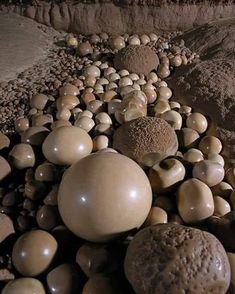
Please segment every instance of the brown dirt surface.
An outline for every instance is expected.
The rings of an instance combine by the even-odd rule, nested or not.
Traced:
[[[191,106],[201,112],[211,117],[215,123],[217,133],[224,141],[225,145],[233,147],[235,142],[235,63],[234,59],[235,55],[235,18],[232,18],[209,23],[198,28],[185,33],[180,38],[184,39],[186,46],[200,54],[200,61],[177,69],[170,79],[169,84],[174,90],[174,96],[176,100]],[[235,149],[232,153],[233,159],[235,159]]]
[[[7,81],[16,77],[19,73],[32,66],[47,56],[49,50],[53,44],[54,38],[59,34],[51,28],[41,25],[40,25],[33,21],[24,17],[18,16],[20,15],[10,13],[8,14],[0,12],[0,30],[1,34],[0,39],[0,69],[1,67],[0,76],[0,82]]]

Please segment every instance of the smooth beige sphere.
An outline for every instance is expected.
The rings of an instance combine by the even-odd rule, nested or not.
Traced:
[[[70,84],[66,84],[65,86],[61,87],[59,91],[61,97],[62,96],[77,96],[79,93],[80,92],[78,88],[74,85]]]
[[[156,92],[157,92],[158,99],[164,99],[169,100],[171,98],[172,94],[172,92],[170,88],[166,87],[162,87],[164,86],[157,88]]]
[[[144,224],[144,226],[157,225],[155,224],[167,223],[168,218],[167,214],[165,210],[159,207],[152,207],[146,220]]]
[[[189,162],[192,163],[194,163],[204,160],[204,158],[203,154],[200,150],[193,148],[189,149],[184,155],[184,159]]]
[[[89,117],[84,115],[79,118],[74,122],[74,126],[84,129],[86,132],[90,132],[95,125],[95,123],[93,119]]]
[[[123,37],[119,36],[116,37],[112,39],[111,40],[111,46],[113,50],[119,50],[125,47],[125,42]]]
[[[74,233],[80,237],[93,242],[101,242],[108,241],[121,235],[124,233],[141,226],[145,220],[150,210],[152,201],[152,192],[150,184],[147,177],[142,169],[134,161],[123,155],[111,152],[99,152],[88,156],[70,167],[65,173],[59,188],[58,199],[58,205],[61,216],[66,226]]]
[[[209,160],[203,160],[197,163],[196,163],[193,169],[193,177],[196,178],[197,178],[202,181],[210,187],[212,187],[220,183],[223,179],[225,174],[224,169],[220,164]]]
[[[219,217],[223,216],[231,211],[231,209],[230,204],[226,200],[219,196],[214,196],[214,215]]]
[[[33,167],[35,163],[35,156],[33,148],[28,144],[20,143],[22,144],[18,144],[14,145],[13,149],[10,151],[9,156],[10,159],[15,168],[20,170],[23,169],[30,167]]]
[[[207,155],[208,160],[210,160],[218,163],[222,166],[224,167],[225,163],[224,159],[221,155],[217,154],[216,154],[211,153]]]
[[[181,146],[187,148],[192,148],[197,146],[197,143],[200,137],[200,136],[197,131],[194,130],[190,128],[182,128],[180,131],[179,141]]]
[[[47,137],[43,143],[42,148],[43,153],[47,160],[55,164],[62,165],[70,165],[76,162],[91,153],[93,145],[91,137],[87,133],[86,131],[78,127],[72,126],[66,126],[55,129],[51,132]]]
[[[39,280],[32,278],[19,278],[17,279],[12,281],[7,284],[2,291],[2,294],[44,294],[46,293],[42,284]]]
[[[99,135],[93,138],[93,151],[96,151],[101,150],[107,148],[108,148],[109,142],[109,138],[107,136],[103,135]]]
[[[221,142],[217,137],[213,136],[206,136],[202,138],[199,144],[199,149],[205,154],[211,154],[209,153],[219,154],[222,150],[222,144]]]
[[[178,130],[180,130],[182,126],[182,117],[177,111],[173,110],[169,110],[169,111],[164,112],[160,117],[168,122],[173,128],[173,129]]]
[[[12,262],[17,271],[23,275],[27,277],[33,277],[38,275],[42,273],[49,267],[53,260],[55,256],[57,251],[58,245],[55,239],[52,235],[45,231],[41,230],[34,230],[27,232],[20,236],[15,243],[13,247],[12,254]]]
[[[187,180],[183,183],[181,185],[178,191],[177,204],[178,210],[180,215],[185,223],[195,223],[200,222],[208,218],[213,215],[214,211],[214,202],[211,190],[206,184],[199,180],[194,178],[190,178],[192,179]]]
[[[189,115],[186,121],[186,126],[193,129],[199,133],[202,133],[206,131],[208,126],[208,123],[206,117],[200,113],[193,113]]]

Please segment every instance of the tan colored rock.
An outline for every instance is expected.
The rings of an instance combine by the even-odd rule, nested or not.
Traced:
[[[15,232],[12,221],[11,220],[7,215],[0,213],[0,243],[6,239],[6,238],[12,234],[16,233]]]

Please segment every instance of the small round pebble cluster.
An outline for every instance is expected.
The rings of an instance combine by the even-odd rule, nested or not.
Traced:
[[[209,285],[205,280],[202,284],[212,293],[226,293],[230,282],[230,270],[227,256],[219,241],[190,226],[213,231],[213,223],[219,219],[221,228],[225,227],[226,239],[235,232],[230,225],[234,219],[235,199],[235,169],[230,167],[221,154],[223,144],[212,132],[210,119],[186,105],[180,104],[165,80],[178,66],[183,66],[198,57],[184,46],[183,39],[178,45],[170,42],[174,34],[159,37],[155,34],[143,35],[125,35],[112,38],[104,33],[87,37],[70,35],[66,37],[66,47],[58,53],[58,64],[64,66],[66,75],[58,74],[58,83],[54,86],[57,67],[51,68],[53,75],[48,88],[30,92],[28,114],[18,113],[14,125],[15,131],[14,138],[0,132],[0,281],[4,282],[3,294],[28,293],[42,294],[47,293],[95,293],[132,293],[132,287],[139,293],[150,293],[136,290],[146,281],[139,281],[138,268],[133,270],[136,256],[142,256],[138,240],[130,245],[131,258],[127,256],[124,274],[123,265],[128,245],[140,229],[148,228],[148,237],[152,240],[156,230],[160,230],[163,238],[185,242],[182,246],[196,252],[195,245],[188,240],[195,238],[197,246],[203,243],[207,250],[202,248],[196,261],[205,258],[205,252],[211,248],[223,265],[224,273],[218,272],[218,263],[212,258],[205,273],[198,272],[199,279],[215,277]],[[160,62],[146,74],[115,68],[114,61],[116,54],[129,46],[149,46]],[[182,283],[183,271],[173,268],[172,258],[182,258],[180,265],[189,271],[191,252],[185,259],[175,251],[164,259],[165,249],[159,245],[155,257],[141,260],[143,270],[157,267],[153,260],[161,259],[162,264],[170,263],[172,270],[184,286],[185,291],[191,290],[193,276],[189,274]],[[232,270],[231,285],[234,285],[235,245],[226,247],[223,235],[219,237],[227,252]],[[151,292],[164,288],[162,281],[169,279],[165,277],[156,281]],[[183,231],[186,236],[184,240],[170,232]],[[163,233],[166,224],[167,235]]]

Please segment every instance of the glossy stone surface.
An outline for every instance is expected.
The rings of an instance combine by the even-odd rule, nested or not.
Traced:
[[[110,240],[132,229],[140,227],[147,216],[151,206],[152,198],[152,191],[147,177],[141,168],[132,160],[120,154],[107,152],[107,153],[100,152],[86,157],[75,164],[66,171],[64,175],[59,189],[58,200],[59,211],[64,222],[71,231],[77,235],[87,240],[100,242]]]
[[[36,231],[31,231],[21,235],[15,243],[13,248],[12,257],[13,264],[19,273],[25,276],[31,277],[36,276],[40,274],[46,270],[51,263],[56,253],[57,249],[57,243],[53,236],[46,232],[41,230],[34,230]]]

